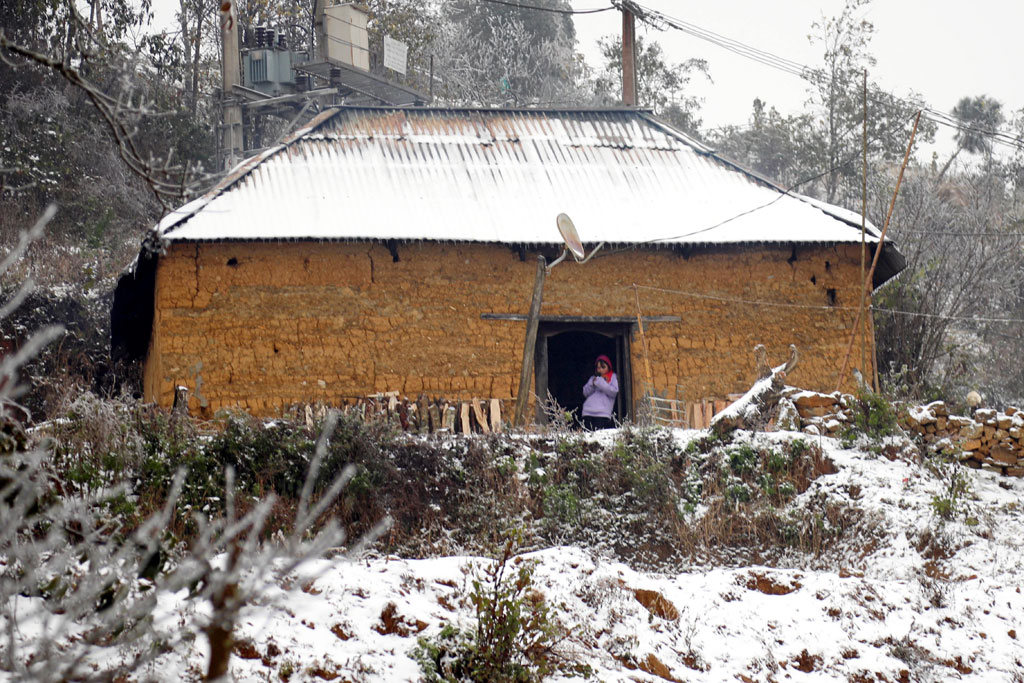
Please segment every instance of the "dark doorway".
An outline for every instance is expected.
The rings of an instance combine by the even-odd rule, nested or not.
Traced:
[[[563,409],[573,411],[579,418],[583,401],[582,388],[594,371],[594,361],[598,355],[607,355],[612,361],[618,380],[620,389],[616,400],[615,417],[619,422],[629,417],[631,402],[631,376],[628,343],[630,325],[626,324],[599,324],[549,323],[541,322],[538,335],[536,366],[536,384],[538,395],[544,398],[549,392]],[[538,415],[538,419],[543,420],[544,415]]]

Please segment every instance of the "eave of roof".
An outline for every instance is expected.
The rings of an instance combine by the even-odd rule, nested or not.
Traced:
[[[861,242],[860,218],[843,209],[792,193],[716,154],[707,147],[645,113],[630,109],[515,110],[352,107],[326,110],[279,145],[241,163],[212,191],[166,216],[155,229],[167,241],[278,240],[424,240],[544,245],[561,243],[554,222],[558,212],[570,214],[585,242],[701,247],[748,244],[828,244]],[[880,284],[900,270],[902,255],[887,242],[875,283]],[[877,243],[877,230],[868,223],[867,242]]]

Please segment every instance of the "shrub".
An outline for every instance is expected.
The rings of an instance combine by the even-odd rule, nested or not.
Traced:
[[[943,492],[932,497],[930,504],[935,514],[942,519],[947,521],[968,513],[967,500],[972,492],[971,482],[964,467],[955,459],[944,455],[937,455],[926,461],[926,466],[930,471],[941,479],[943,483]]]
[[[541,680],[553,674],[590,676],[589,668],[570,661],[560,647],[566,636],[566,631],[550,612],[542,594],[533,587],[534,563],[524,560],[513,552],[518,539],[509,539],[501,557],[484,570],[483,576],[474,577],[469,598],[474,610],[475,625],[463,630],[447,624],[434,639],[421,638],[412,656],[419,662],[426,681],[471,681],[481,683],[527,683]]]
[[[851,447],[857,440],[858,436],[863,435],[873,442],[878,442],[887,437],[902,434],[898,421],[897,413],[893,406],[882,394],[876,393],[868,389],[860,389],[850,408],[850,423],[841,435],[841,440],[846,447]]]

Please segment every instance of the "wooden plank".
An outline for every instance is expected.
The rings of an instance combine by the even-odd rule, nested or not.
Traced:
[[[715,415],[723,411],[728,405],[727,401],[716,399],[713,402],[713,411]]]
[[[421,394],[417,402],[417,432],[421,434],[427,433],[429,429],[429,417],[426,396]]]
[[[470,420],[470,405],[466,402],[462,402],[460,412],[462,434],[470,434],[472,431]]]
[[[439,407],[433,403],[428,406],[429,424],[429,430],[431,433],[435,432],[441,428],[441,424]]]
[[[499,399],[493,398],[490,401],[490,427],[493,432],[498,433],[501,431],[502,424],[501,419],[501,403]]]
[[[397,411],[399,422],[403,431],[408,431],[410,428],[410,424],[409,405],[407,400],[404,400],[398,404]]]
[[[487,423],[486,417],[484,413],[481,401],[475,398],[472,401],[472,406],[474,415],[479,426],[484,433],[490,433],[490,429]]]
[[[452,405],[445,402],[443,410],[442,427],[446,430],[452,432],[456,431],[455,430],[457,409]]]

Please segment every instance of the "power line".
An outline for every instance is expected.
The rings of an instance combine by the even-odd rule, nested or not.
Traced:
[[[766,208],[779,201],[784,197],[791,196],[792,191],[805,184],[821,178],[847,165],[857,158],[862,153],[858,151],[855,155],[843,160],[821,172],[798,181],[784,190],[777,188],[781,190],[779,195],[770,201],[737,214],[708,227],[703,228],[684,234],[652,239],[642,243],[645,244],[680,239],[713,230],[742,217]],[[877,135],[868,141],[875,142],[881,135]]]
[[[524,4],[510,0],[482,0],[487,3],[522,9],[540,11],[568,15],[577,15],[594,14],[602,12],[615,10],[617,8],[610,6],[601,8],[585,9],[579,10],[548,7]]]
[[[959,231],[944,231],[914,230],[893,228],[894,234],[915,234],[939,236],[968,237],[998,237],[1019,239],[1024,237],[1024,233],[1020,232],[981,232]]]
[[[723,303],[782,308],[793,308],[805,310],[819,310],[823,312],[846,312],[853,313],[857,311],[857,307],[804,304],[747,299],[707,294],[643,285],[631,285],[625,289],[635,288],[667,294],[679,295],[697,299],[717,301]],[[1012,318],[1001,318],[965,316],[954,316],[901,310],[879,307],[872,305],[871,310],[875,312],[899,315],[963,322],[990,323],[1024,323],[1024,319]]]
[[[812,83],[820,82],[826,77],[822,69],[814,69],[795,61],[787,59],[657,11],[631,2],[638,10],[637,17],[661,30],[666,26],[711,43],[744,57],[784,72],[798,76]],[[934,123],[987,136],[1002,144],[1024,151],[1024,140],[1002,132],[979,128],[953,116],[928,107],[923,107],[925,117]],[[921,105],[876,89],[871,93],[874,104],[885,107],[892,105],[884,99],[889,98],[907,107],[918,109]],[[885,98],[878,96],[884,94]]]

